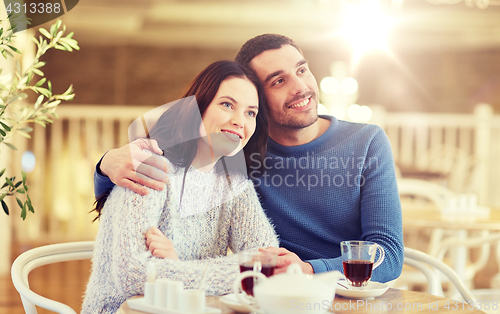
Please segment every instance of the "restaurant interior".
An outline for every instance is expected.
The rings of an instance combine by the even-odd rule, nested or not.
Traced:
[[[0,170],[6,168],[10,176],[20,176],[21,169],[27,173],[34,213],[29,212],[23,221],[15,199],[7,199],[11,213],[0,215],[0,251],[4,252],[0,258],[0,313],[24,313],[20,299],[10,280],[10,265],[19,254],[36,247],[53,243],[94,240],[99,222],[93,222],[93,176],[95,165],[104,153],[129,143],[128,128],[131,122],[149,110],[178,99],[196,74],[211,62],[223,59],[232,60],[245,41],[259,34],[276,33],[290,37],[299,45],[320,87],[319,113],[354,122],[377,124],[384,129],[390,140],[397,169],[402,204],[405,245],[438,257],[453,267],[477,297],[491,298],[500,296],[500,241],[495,238],[500,232],[500,168],[497,163],[500,151],[500,0],[128,0],[84,0],[60,17],[68,32],[73,32],[80,49],[70,52],[52,49],[42,56],[44,76],[51,81],[55,93],[63,93],[71,84],[74,88],[75,99],[59,104],[54,122],[45,127],[33,126],[30,139],[17,135],[12,139],[18,150],[0,146]],[[52,298],[79,309],[90,265],[89,260],[33,272],[33,291],[44,292],[48,280],[57,281],[46,292]],[[31,40],[40,27],[49,29],[54,20],[18,33],[23,61],[33,55],[36,47]],[[425,283],[409,271],[394,286],[425,292]],[[443,280],[444,293],[453,293],[450,283]],[[9,59],[0,61],[1,68],[8,69]],[[30,94],[26,101],[34,103],[37,98]]]

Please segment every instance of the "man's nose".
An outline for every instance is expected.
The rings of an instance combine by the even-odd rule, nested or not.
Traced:
[[[292,91],[291,89],[292,95],[301,94],[307,90],[307,86],[303,80],[299,77],[297,76],[293,76],[291,80]]]

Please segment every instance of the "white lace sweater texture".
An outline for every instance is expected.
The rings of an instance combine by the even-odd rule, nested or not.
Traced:
[[[143,196],[121,187],[115,187],[110,194],[103,209],[96,238],[92,269],[83,304],[82,313],[114,313],[126,299],[134,295],[142,294],[146,280],[146,266],[149,261],[155,260],[157,278],[167,278],[183,281],[185,288],[203,288],[208,295],[222,295],[230,292],[234,280],[239,271],[237,255],[226,256],[228,248],[235,252],[262,247],[275,246],[279,245],[275,232],[262,209],[252,182],[240,176],[231,176],[231,192],[225,173],[204,173],[190,168],[186,175],[181,207],[179,202],[184,169],[179,169],[169,176],[170,181],[164,191],[157,191],[150,189],[148,196]],[[180,261],[153,257],[147,249],[145,241],[145,232],[152,226],[156,226],[173,242]],[[207,270],[206,280],[203,287],[199,287],[205,270]]]

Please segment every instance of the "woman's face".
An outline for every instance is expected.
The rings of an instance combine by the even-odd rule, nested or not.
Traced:
[[[200,126],[200,134],[204,140],[209,144],[215,157],[228,156],[232,156],[242,149],[247,143],[255,131],[256,125],[256,118],[258,111],[258,96],[256,88],[248,79],[244,78],[231,77],[224,80],[221,84],[214,98],[207,108],[202,118],[202,123]]]

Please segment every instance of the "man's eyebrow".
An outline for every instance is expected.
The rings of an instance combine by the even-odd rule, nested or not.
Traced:
[[[303,65],[308,63],[309,62],[305,59],[303,59],[297,63],[297,67],[299,67]]]
[[[279,71],[276,71],[270,74],[265,78],[264,83],[266,83],[274,77],[279,75],[280,74],[284,72],[281,70],[277,70]]]

